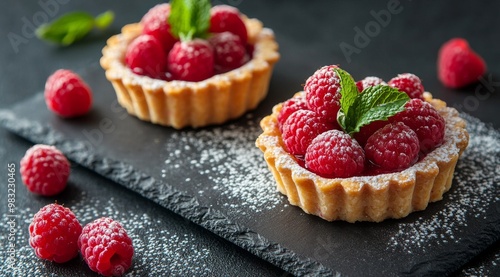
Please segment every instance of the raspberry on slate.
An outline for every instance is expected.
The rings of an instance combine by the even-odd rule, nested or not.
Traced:
[[[63,117],[73,117],[86,114],[90,109],[92,105],[92,92],[88,85],[75,73],[66,69],[58,69],[46,80],[44,96],[47,107],[56,114]]]
[[[104,217],[95,220],[84,227],[78,241],[78,246],[83,257],[90,269],[104,276],[121,276],[131,267],[134,251],[132,241],[125,230],[120,223],[110,218]]]
[[[212,46],[214,50],[215,69],[217,73],[223,73],[239,67],[248,61],[248,56],[246,52],[246,48],[238,36],[229,32],[221,32],[223,33],[218,33],[209,38],[209,41]]]
[[[248,37],[246,26],[241,17],[238,9],[227,5],[218,5],[211,8],[211,13],[209,33],[219,33],[228,31],[238,36],[243,44],[246,45]]]
[[[174,46],[168,56],[168,68],[174,79],[195,82],[204,80],[213,76],[214,74],[214,56],[213,47],[206,40],[198,39],[194,39],[190,41],[180,41],[174,44]]]
[[[331,123],[326,121],[314,112],[309,110],[298,110],[289,116],[283,126],[282,138],[290,154],[301,156],[305,154],[307,148],[313,139],[318,135],[328,130],[334,129],[336,126]]]
[[[305,165],[307,169],[319,175],[329,178],[345,178],[361,174],[364,169],[365,159],[365,155],[363,150],[356,140],[352,139],[348,134],[338,130],[331,130],[322,133],[315,138],[307,149],[305,157]]]
[[[424,88],[421,81],[419,77],[413,74],[409,73],[405,73],[403,74],[398,74],[398,76],[391,79],[388,83],[388,85],[397,89],[402,92],[405,92],[410,98],[414,98],[423,99]]]
[[[289,99],[284,102],[281,107],[281,109],[277,117],[277,119],[280,131],[283,132],[282,127],[283,125],[290,115],[299,110],[307,110],[308,108],[307,103],[304,97],[295,97],[290,99]]]
[[[34,193],[46,196],[51,196],[60,193],[66,186],[70,171],[70,164],[62,152],[58,151],[57,147],[39,144],[29,148],[20,162],[20,171],[22,179],[28,190]]]
[[[307,79],[304,88],[306,94],[306,98],[309,108],[324,118],[328,121],[333,122],[337,120],[337,114],[340,108],[340,100],[341,96],[340,91],[340,79],[333,69],[338,67],[334,65],[326,66],[319,69],[311,76]]]
[[[379,85],[387,85],[381,78],[373,76],[370,76],[366,77],[362,80],[356,82],[356,85],[359,92],[361,92],[365,89],[369,87],[371,87]]]
[[[401,122],[398,122],[393,124],[388,124],[374,133],[368,140],[364,148],[366,157],[369,161],[383,169],[388,171],[403,169],[407,168],[417,161],[420,149],[419,142],[417,135],[412,129]]]
[[[143,34],[134,39],[127,49],[125,56],[125,61],[128,67],[136,74],[148,76],[152,78],[161,78],[167,70],[167,56],[161,44],[158,39],[151,35]]]
[[[30,236],[29,241],[30,246],[34,248],[36,254],[39,258],[59,263],[63,263],[72,259],[78,255],[78,249],[77,242],[82,230],[82,227],[74,214],[70,209],[57,204],[49,204],[40,209],[35,215],[29,226],[29,232]]]
[[[144,34],[151,35],[156,38],[160,42],[165,53],[169,52],[177,40],[170,31],[171,28],[168,19],[170,12],[170,4],[166,3],[162,3],[164,4],[159,4],[150,9],[143,17],[141,20],[141,23],[143,27],[142,33]]]
[[[420,150],[424,153],[428,153],[443,143],[445,132],[445,120],[433,106],[427,102],[419,99],[411,99],[405,106],[405,110],[389,118],[390,123],[402,122],[413,130],[417,134],[420,144]]]

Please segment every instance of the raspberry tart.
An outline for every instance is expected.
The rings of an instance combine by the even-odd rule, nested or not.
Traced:
[[[121,33],[110,38],[103,50],[103,55],[100,62],[105,71],[106,77],[112,84],[116,92],[118,101],[131,114],[142,120],[179,129],[186,127],[200,127],[222,123],[239,117],[246,112],[255,108],[266,96],[274,65],[279,60],[278,45],[271,30],[263,27],[262,21],[248,18],[233,7],[222,5],[211,7],[209,0],[197,1],[184,1],[175,0],[155,6],[137,23],[125,25]]]
[[[288,197],[289,203],[300,207],[307,213],[316,215],[328,221],[341,220],[350,222],[363,221],[379,222],[389,218],[402,218],[415,211],[424,210],[430,202],[441,200],[444,193],[450,189],[456,164],[468,144],[469,137],[465,127],[465,121],[460,118],[457,111],[425,91],[419,78],[413,74],[401,74],[386,83],[381,78],[373,77],[355,82],[349,74],[335,65],[320,68],[307,80],[303,91],[297,93],[290,99],[275,106],[271,114],[261,120],[263,132],[256,141],[276,181],[278,190]]]

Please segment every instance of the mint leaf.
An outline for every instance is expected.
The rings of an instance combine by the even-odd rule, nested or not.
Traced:
[[[355,82],[350,74],[340,68],[334,68],[335,73],[336,73],[340,80],[340,87],[341,87],[340,91],[341,95],[340,104],[340,109],[337,120],[340,126],[345,130],[346,125],[346,116],[348,113],[349,109],[352,105],[358,95],[358,91]]]
[[[110,11],[107,11],[97,16],[96,17],[94,21],[96,27],[101,30],[105,30],[114,20],[115,14],[114,16],[114,12]]]
[[[171,10],[168,20],[171,27],[171,31],[174,36],[184,41],[186,40],[190,40],[196,37],[205,38],[210,25],[210,11],[211,5],[209,0],[173,0],[170,2]]]

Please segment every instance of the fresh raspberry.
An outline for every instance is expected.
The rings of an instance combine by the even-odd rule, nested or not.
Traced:
[[[333,69],[338,67],[334,65],[329,66],[325,66],[316,71],[314,74],[307,79],[304,88],[309,108],[323,117],[328,121],[333,122],[337,120],[337,114],[340,108],[340,100],[341,96],[340,91],[340,79]]]
[[[168,63],[169,71],[172,75],[174,79],[195,82],[204,80],[214,75],[214,55],[212,46],[205,40],[199,39],[195,39],[190,41],[180,41],[175,44],[168,56]]]
[[[357,86],[359,92],[361,92],[365,89],[369,87],[371,87],[379,85],[387,85],[381,78],[373,76],[369,76],[367,77],[366,77],[362,80],[356,82],[356,86]]]
[[[24,156],[20,162],[20,171],[22,179],[29,191],[40,195],[49,196],[55,195],[61,192],[66,186],[70,173],[70,164],[64,155],[56,147],[52,146],[38,144],[28,149]]]
[[[125,56],[126,65],[136,74],[148,76],[152,78],[161,78],[167,70],[167,57],[159,40],[151,35],[143,34],[134,39],[127,49]]]
[[[166,3],[162,3],[164,4],[159,4],[150,9],[143,17],[141,20],[141,23],[143,27],[143,34],[151,35],[157,39],[161,44],[165,53],[169,52],[177,40],[170,31],[171,28],[169,23],[168,18],[170,14],[170,4]]]
[[[248,36],[246,26],[241,17],[238,9],[227,5],[218,5],[211,8],[211,13],[209,33],[220,33],[228,31],[238,36],[243,44],[247,44]]]
[[[78,248],[77,241],[82,231],[82,227],[74,214],[70,209],[57,204],[49,204],[40,209],[35,215],[29,226],[29,232],[30,236],[29,241],[30,246],[34,248],[36,254],[39,258],[59,263],[63,263],[72,259],[78,255]]]
[[[121,276],[130,268],[134,251],[132,241],[125,230],[120,223],[110,218],[102,217],[86,225],[83,229],[78,241],[78,246],[83,257],[90,269],[104,276]]]
[[[90,109],[92,105],[92,92],[88,85],[75,73],[66,69],[59,69],[52,74],[46,81],[44,95],[46,104],[49,109],[56,114],[63,117],[74,117],[86,114]]]
[[[214,52],[215,70],[219,73],[223,73],[232,70],[241,66],[248,61],[248,56],[246,52],[246,48],[238,36],[229,32],[221,32],[223,33],[218,33],[209,38],[209,41],[213,48]]]
[[[485,62],[475,51],[471,49],[467,41],[461,38],[455,38],[443,44],[438,54],[438,79],[446,86],[452,88],[459,88],[477,82],[479,77],[485,74],[486,70],[486,66]]]
[[[283,131],[282,128],[283,125],[290,115],[299,110],[307,110],[308,108],[305,98],[301,97],[295,97],[287,100],[282,104],[281,109],[277,117],[278,124],[281,132]]]
[[[337,130],[330,130],[318,135],[311,143],[307,150],[305,157],[305,166],[311,171],[322,176],[330,178],[345,178],[355,176],[360,174],[364,171],[365,155],[361,146],[345,132]]]
[[[367,125],[361,126],[360,131],[354,134],[354,137],[362,147],[365,145],[369,137],[375,133],[377,131],[386,125],[390,122],[386,120],[378,120],[372,122]]]
[[[298,110],[289,116],[283,126],[282,138],[288,150],[288,152],[294,155],[301,156],[305,154],[307,148],[313,139],[318,135],[328,130],[335,128],[334,124],[328,122],[314,112],[309,110]]]
[[[445,129],[445,120],[433,106],[427,102],[417,99],[411,99],[405,106],[405,110],[389,118],[389,122],[402,122],[413,130],[417,134],[420,144],[420,150],[424,153],[428,153],[440,145],[441,145],[444,139]]]
[[[366,157],[370,161],[382,169],[390,171],[406,169],[417,161],[420,149],[419,142],[417,135],[412,129],[401,122],[399,122],[392,124],[388,124],[374,133],[368,140],[364,148]]]
[[[388,83],[388,85],[397,89],[402,92],[405,92],[410,98],[414,98],[423,99],[424,88],[420,79],[420,78],[413,74],[409,73],[400,74],[396,77],[392,78]]]

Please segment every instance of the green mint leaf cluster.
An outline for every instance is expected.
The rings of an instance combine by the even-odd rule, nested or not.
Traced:
[[[80,40],[88,34],[94,27],[104,31],[114,20],[114,14],[112,11],[108,11],[95,17],[85,12],[76,11],[74,12],[68,13],[58,18],[54,21],[50,23],[44,24],[37,28],[36,33],[37,37],[43,40],[51,42],[59,45],[66,46],[70,45]]]
[[[356,85],[349,73],[339,68],[334,69],[340,80],[341,89],[340,91],[341,95],[340,106],[341,106],[338,117],[338,122],[345,132],[351,135],[359,131],[362,126],[367,125],[374,121],[381,120],[388,120],[388,118],[404,110],[404,106],[410,99],[407,94],[396,89],[386,85],[382,85],[366,88],[362,93],[358,93]]]
[[[205,38],[207,34],[210,24],[210,11],[211,5],[209,0],[173,0],[170,2],[171,10],[168,20],[171,27],[171,31],[174,36],[184,41],[191,40],[196,37]]]

